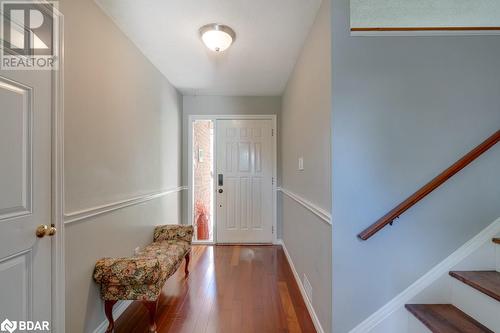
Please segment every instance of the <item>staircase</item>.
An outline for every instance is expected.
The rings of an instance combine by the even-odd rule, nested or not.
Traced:
[[[411,332],[426,332],[430,331],[436,333],[489,333],[500,332],[500,265],[498,253],[500,253],[500,238],[493,238],[493,243],[499,246],[496,250],[497,255],[497,270],[450,271],[449,274],[457,283],[453,285],[452,292],[452,298],[453,304],[406,304],[405,308],[419,320],[425,328],[418,325],[412,326]]]
[[[350,331],[350,333],[401,333],[405,332],[412,333],[433,332],[448,333],[465,333],[500,332],[500,218],[464,245],[397,296]],[[394,221],[486,152],[500,142],[500,129],[461,158],[357,235],[362,241],[366,241],[388,226],[392,226]],[[471,246],[477,243],[482,245],[489,244],[478,248]],[[497,232],[484,237],[491,229]],[[409,311],[415,319],[407,318]],[[457,264],[457,258],[463,259],[461,263]]]
[[[427,332],[454,333],[465,333],[500,332],[500,218],[489,226],[394,298],[351,330],[350,333],[423,333]],[[387,213],[358,234],[359,240],[366,241],[387,227],[392,225],[398,218],[490,149],[500,142],[500,129],[469,152]]]

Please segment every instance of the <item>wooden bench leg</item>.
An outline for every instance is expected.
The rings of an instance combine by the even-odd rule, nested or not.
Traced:
[[[148,310],[149,314],[149,332],[154,333],[158,332],[157,331],[156,323],[155,321],[158,304],[159,296],[158,299],[154,301],[144,301],[142,302]]]
[[[113,310],[113,306],[115,305],[117,301],[115,300],[106,300],[105,303],[105,314],[107,318],[109,323],[107,328],[106,333],[110,333],[113,332],[114,328]]]
[[[185,257],[185,274],[186,276],[189,275],[189,266],[190,256],[190,252],[188,252]]]

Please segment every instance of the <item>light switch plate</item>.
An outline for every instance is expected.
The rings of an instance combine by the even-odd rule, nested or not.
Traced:
[[[303,171],[304,169],[304,162],[303,157],[299,157],[298,162],[298,169],[299,171]]]

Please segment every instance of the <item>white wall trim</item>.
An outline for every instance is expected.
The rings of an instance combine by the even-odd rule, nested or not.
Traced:
[[[52,301],[52,332],[57,333],[63,333],[66,331],[65,326],[66,300],[65,249],[64,210],[64,85],[65,67],[64,20],[64,16],[60,11],[56,11],[59,18],[59,70],[53,72],[52,94],[53,104],[51,129],[52,139],[52,151],[51,190],[52,208],[51,221],[55,226],[57,230],[56,235],[52,237],[51,251],[52,261],[52,293],[51,297]]]
[[[116,321],[123,313],[133,302],[134,301],[128,300],[126,301],[120,301],[114,306],[113,313],[113,317]],[[106,318],[93,332],[94,333],[105,333],[108,326],[108,322]]]
[[[149,201],[158,198],[162,197],[168,194],[175,193],[188,189],[186,185],[177,187],[148,194],[124,200],[106,204],[64,214],[65,224],[71,223],[97,216],[102,214]]]
[[[330,225],[332,224],[332,219],[331,214],[327,211],[319,207],[313,203],[303,198],[297,194],[279,186],[276,190],[281,192],[301,205],[316,215],[325,222]]]
[[[499,218],[466,243],[420,278],[406,289],[354,328],[349,333],[364,333],[369,332],[396,311],[400,309],[413,298],[442,276],[447,274],[455,266],[483,245],[491,240],[500,230],[500,218]]]
[[[319,333],[325,333],[317,316],[313,306],[308,297],[306,293],[301,280],[288,251],[283,240],[282,239],[278,239],[275,244],[281,245],[293,274],[302,296],[312,320],[316,330]]]
[[[351,31],[350,34],[355,37],[358,36],[364,37],[375,36],[390,36],[406,36],[410,37],[429,36],[475,36],[479,35],[483,36],[492,35],[500,35],[500,31],[496,30],[456,30],[452,31],[436,30],[413,30],[411,31]]]

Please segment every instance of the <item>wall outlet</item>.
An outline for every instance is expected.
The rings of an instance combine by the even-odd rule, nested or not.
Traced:
[[[303,157],[299,157],[298,162],[298,169],[299,171],[303,171],[304,169],[304,161]]]
[[[303,286],[307,297],[312,304],[312,294],[313,290],[311,285],[306,275],[304,273],[303,276]]]
[[[134,255],[138,255],[139,251],[140,251],[140,247],[136,247],[134,250]]]

